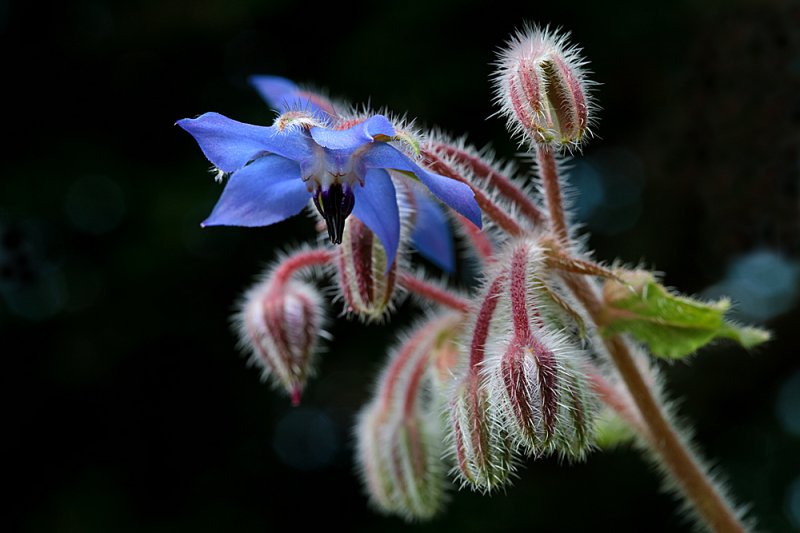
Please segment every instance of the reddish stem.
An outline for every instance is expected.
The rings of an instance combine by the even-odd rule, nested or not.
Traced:
[[[469,303],[460,297],[430,283],[415,277],[411,274],[401,273],[399,277],[399,282],[401,286],[414,293],[425,298],[460,312],[466,313],[469,309]]]
[[[429,322],[419,329],[406,341],[393,361],[384,381],[385,385],[381,398],[382,411],[388,410],[394,391],[397,382],[402,371],[411,360],[414,354],[419,353],[419,349],[424,343],[432,338],[432,331],[437,330],[443,327],[444,320],[440,319]]]
[[[282,261],[272,275],[272,290],[281,290],[295,272],[304,268],[314,266],[327,264],[334,260],[334,252],[323,249],[313,249],[309,250],[301,250],[286,258]]]
[[[602,402],[608,406],[618,415],[630,425],[635,431],[652,444],[652,436],[636,410],[606,379],[597,371],[593,371],[588,374],[591,386]]]
[[[433,144],[433,150],[442,152],[448,156],[452,157],[469,168],[478,176],[487,180],[502,194],[518,206],[521,214],[525,216],[536,225],[542,225],[546,223],[546,216],[527,195],[524,191],[520,188],[508,177],[502,174],[484,162],[478,157],[461,148],[445,143],[438,142]]]
[[[744,528],[728,504],[707,476],[696,457],[678,434],[635,362],[633,356],[620,336],[614,335],[603,339],[612,360],[630,392],[650,435],[652,447],[685,496],[692,504],[704,522],[713,530],[719,532],[743,532]],[[567,245],[569,237],[561,198],[559,178],[552,150],[546,146],[541,145],[536,149],[551,218],[552,229],[563,243]],[[585,277],[563,271],[562,277],[570,289],[586,309],[595,323],[599,325],[603,323],[603,306]]]
[[[471,242],[475,250],[482,259],[488,262],[494,260],[494,249],[493,245],[484,232],[463,216],[459,214],[456,218],[458,219]]]
[[[479,367],[484,358],[485,350],[485,346],[488,336],[491,321],[498,304],[500,292],[502,291],[508,275],[503,271],[495,278],[489,287],[478,312],[470,346],[470,353],[469,364],[471,373],[477,373]]]
[[[563,204],[557,166],[552,148],[545,144],[537,145],[536,155],[544,187],[547,205],[550,215],[552,229],[559,240],[564,244],[568,243],[569,239],[569,234]]]
[[[441,157],[429,150],[423,150],[422,153],[426,157],[428,166],[434,171],[447,177],[464,183],[470,187],[475,195],[475,199],[482,211],[505,231],[513,236],[520,236],[524,234],[523,228],[498,205],[489,198],[486,193],[474,185],[444,161]]]

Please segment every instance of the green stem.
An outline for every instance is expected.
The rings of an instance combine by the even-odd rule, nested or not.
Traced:
[[[671,477],[708,527],[715,532],[745,532],[744,527],[729,504],[710,480],[697,458],[681,437],[638,367],[625,341],[617,334],[604,339],[604,343],[625,384],[628,388],[647,428],[649,434],[645,438]],[[569,234],[565,217],[557,167],[552,149],[540,144],[537,148],[537,155],[553,232],[562,243],[568,244]],[[586,309],[594,322],[598,325],[603,323],[604,309],[593,288],[585,277],[567,272],[561,274],[570,289]]]

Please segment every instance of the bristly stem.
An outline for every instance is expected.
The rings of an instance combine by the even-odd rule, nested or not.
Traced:
[[[564,244],[568,243],[569,237],[569,233],[566,219],[557,166],[553,149],[547,145],[537,145],[536,151],[537,161],[541,178],[542,178],[548,210],[550,215],[551,228],[558,239]]]
[[[546,224],[546,216],[524,191],[520,188],[508,177],[502,174],[468,151],[453,145],[441,142],[436,142],[432,144],[433,150],[442,152],[468,167],[475,175],[487,180],[491,184],[504,196],[513,202],[520,209],[520,213],[536,225],[540,226]]]
[[[503,229],[504,231],[513,236],[522,236],[524,232],[523,228],[500,206],[495,203],[486,193],[472,183],[455,169],[444,161],[440,156],[429,151],[422,151],[425,157],[428,165],[433,171],[466,184],[472,189],[477,203],[483,212]]]
[[[647,440],[680,489],[709,528],[716,532],[745,532],[744,528],[734,511],[710,480],[692,451],[682,439],[637,366],[625,341],[619,335],[613,335],[603,340],[613,362],[630,392],[651,437]],[[566,224],[557,168],[552,150],[545,146],[537,146],[537,156],[551,218],[552,230],[563,243],[567,245],[569,235]],[[580,275],[564,272],[561,276],[597,325],[602,325],[603,307],[594,290],[586,278]]]
[[[272,275],[273,289],[280,289],[291,277],[294,273],[307,267],[323,265],[330,263],[334,257],[334,252],[324,249],[310,249],[298,251],[282,260],[277,268]]]
[[[473,224],[465,217],[456,213],[456,217],[460,223],[463,230],[472,244],[473,248],[480,258],[487,262],[494,261],[494,247],[491,241],[484,232]]]
[[[621,418],[649,443],[652,445],[652,437],[647,426],[642,420],[640,415],[636,408],[623,398],[615,388],[602,375],[600,371],[596,370],[591,370],[588,375],[590,382],[592,388],[602,402],[609,407]]]
[[[406,273],[399,274],[399,284],[407,290],[424,298],[452,309],[464,313],[469,312],[469,303],[465,300],[450,292],[435,285]]]

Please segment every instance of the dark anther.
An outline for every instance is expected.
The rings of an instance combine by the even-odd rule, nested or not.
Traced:
[[[314,197],[314,203],[320,213],[324,218],[326,222],[329,235],[331,242],[335,244],[341,244],[346,218],[353,210],[355,199],[351,189],[347,185],[337,184],[332,185],[326,190],[319,190]]]

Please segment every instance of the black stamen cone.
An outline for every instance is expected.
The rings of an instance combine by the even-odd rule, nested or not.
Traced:
[[[353,210],[355,199],[351,189],[346,185],[337,183],[332,185],[326,190],[319,190],[314,197],[314,203],[321,215],[324,217],[331,242],[335,244],[341,244],[346,219]]]

